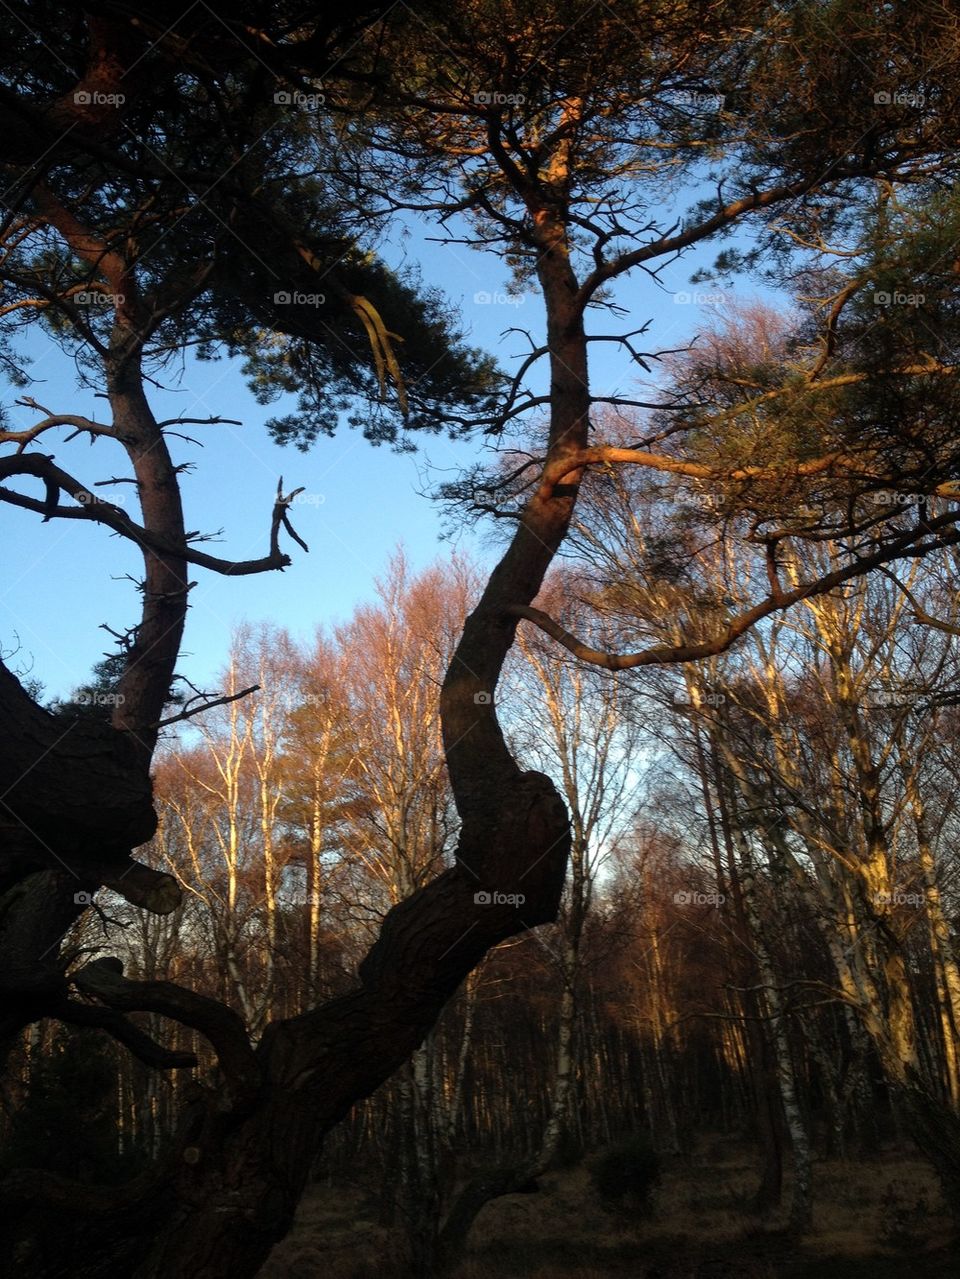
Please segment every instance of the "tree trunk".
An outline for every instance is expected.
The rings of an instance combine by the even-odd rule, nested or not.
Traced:
[[[763,936],[762,923],[755,895],[755,885],[745,838],[741,833],[740,842],[746,868],[741,880],[744,902],[752,933],[751,939],[763,988],[761,1003],[769,1012],[777,1074],[784,1114],[793,1152],[794,1174],[790,1213],[790,1229],[801,1234],[809,1231],[812,1224],[812,1159],[809,1136],[799,1100],[799,1094],[778,976]]]

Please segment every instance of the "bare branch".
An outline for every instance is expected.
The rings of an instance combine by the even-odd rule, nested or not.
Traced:
[[[16,443],[18,454],[36,438],[45,432],[59,426],[70,426],[74,428],[74,433],[89,433],[91,437],[116,435],[113,428],[105,424],[96,422],[82,415],[64,414],[56,414],[38,403],[31,397],[22,397],[15,403],[41,412],[46,415],[44,419],[32,427],[19,431],[0,431],[0,443]]]
[[[159,721],[150,727],[157,728],[166,727],[172,724],[190,719],[215,707],[233,702],[259,690],[261,685],[253,685],[234,694],[222,696],[206,702],[201,706],[187,709],[176,715]]]
[[[960,636],[960,626],[949,623],[934,617],[925,611],[908,587],[889,569],[882,567],[880,571],[892,581],[905,596],[912,608],[915,621],[953,636]]]
[[[598,265],[584,281],[577,294],[576,303],[581,311],[585,308],[596,291],[602,284],[648,261],[686,248],[712,235],[722,228],[738,221],[746,214],[764,209],[802,195],[813,188],[825,185],[829,178],[829,174],[816,179],[771,188],[762,192],[756,191],[719,209],[714,215],[675,234],[671,231],[638,249]]]
[[[243,421],[214,416],[203,418],[197,418],[182,416],[161,421],[157,424],[161,429],[178,425],[193,424],[204,425],[225,424],[241,426]]]
[[[249,575],[272,570],[281,570],[291,564],[291,558],[279,550],[278,537],[281,524],[305,550],[307,546],[294,532],[285,518],[286,508],[300,490],[284,497],[279,493],[273,509],[269,555],[257,560],[235,562],[205,554],[184,543],[175,543],[138,525],[120,508],[104,500],[56,465],[50,457],[32,452],[0,459],[0,480],[19,474],[31,475],[44,481],[48,492],[43,502],[0,487],[0,500],[42,514],[44,519],[59,518],[90,520],[104,524],[141,547],[159,554],[180,558],[200,567],[229,576]],[[57,500],[59,491],[66,492],[80,504],[77,508],[59,506]]]
[[[161,1070],[191,1068],[196,1067],[199,1061],[193,1052],[168,1049],[158,1043],[131,1022],[121,1013],[115,1010],[71,1000],[65,1000],[50,1010],[50,1014],[65,1022],[79,1026],[104,1030],[129,1049],[131,1053],[147,1065]]]

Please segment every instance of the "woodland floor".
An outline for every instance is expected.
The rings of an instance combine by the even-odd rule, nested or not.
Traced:
[[[541,1178],[541,1194],[507,1197],[487,1206],[474,1226],[471,1248],[455,1279],[599,1279],[606,1276],[631,1276],[635,1279],[895,1279],[931,1276],[954,1279],[960,1274],[960,1251],[950,1246],[950,1231],[935,1178],[927,1165],[908,1150],[890,1149],[874,1157],[818,1162],[815,1171],[814,1229],[799,1246],[772,1222],[762,1227],[748,1209],[758,1178],[756,1150],[738,1140],[705,1139],[694,1157],[667,1159],[653,1217],[641,1223],[603,1208],[591,1190],[586,1165]],[[402,1245],[400,1236],[376,1224],[376,1201],[365,1188],[317,1185],[304,1198],[293,1233],[273,1252],[259,1279],[393,1279]]]

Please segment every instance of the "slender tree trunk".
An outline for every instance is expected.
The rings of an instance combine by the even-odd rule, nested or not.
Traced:
[[[432,1060],[436,1041],[432,1034],[414,1053],[401,1081],[403,1103],[402,1124],[402,1144],[406,1150],[402,1166],[402,1209],[408,1245],[411,1279],[432,1274],[434,1270],[441,1209],[438,1175]]]
[[[777,1071],[784,1114],[793,1152],[794,1176],[790,1212],[790,1228],[797,1233],[807,1233],[812,1225],[812,1157],[809,1135],[801,1108],[793,1058],[779,984],[779,977],[766,945],[756,897],[756,887],[746,840],[741,833],[740,842],[745,869],[741,879],[744,903],[752,935],[751,940],[763,988],[761,1003],[766,1005],[769,1014]]]
[[[478,975],[476,971],[467,978],[464,989],[464,1020],[446,1123],[446,1143],[452,1148],[456,1140],[461,1108],[467,1064],[472,1049],[474,1019],[478,984]]]
[[[938,880],[936,863],[928,834],[925,808],[917,783],[915,772],[902,762],[907,798],[913,813],[935,976],[947,1086],[954,1111],[960,1109],[960,1062],[958,1058],[958,1036],[960,1032],[960,969],[958,965],[948,923],[944,915]]]
[[[319,768],[313,774],[313,791],[309,835],[307,875],[307,887],[309,903],[307,1000],[312,1003],[318,996],[320,965],[320,939],[322,876],[321,862],[322,842],[322,811],[319,793]]]
[[[755,992],[748,991],[743,997],[747,1046],[747,1064],[753,1078],[757,1126],[763,1159],[760,1181],[754,1199],[754,1211],[763,1216],[778,1208],[782,1200],[783,1162],[782,1108],[775,1058],[762,1018],[763,1007]],[[720,829],[726,854],[726,880],[731,896],[738,937],[744,944],[744,952],[750,953],[750,930],[736,858],[734,832],[735,810],[722,766],[716,730],[710,734],[710,756]],[[757,970],[754,963],[741,969],[741,977],[752,986],[756,985]]]
[[[563,986],[558,1017],[550,1111],[543,1134],[538,1162],[544,1169],[554,1162],[567,1129],[574,1072],[574,1036],[577,1005],[575,988],[577,977],[577,951],[568,937],[562,943],[562,969]]]
[[[670,1084],[670,1070],[666,1060],[665,1025],[669,1019],[664,1010],[664,984],[658,930],[653,929],[648,953],[651,978],[650,990],[652,1011],[651,1046],[654,1071],[657,1082],[658,1112],[663,1118],[663,1133],[656,1147],[670,1154],[679,1154],[680,1144],[677,1121]]]

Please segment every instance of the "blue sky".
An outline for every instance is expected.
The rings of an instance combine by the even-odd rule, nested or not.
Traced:
[[[293,523],[310,548],[309,555],[289,544],[293,565],[282,573],[230,579],[197,568],[180,671],[203,688],[213,688],[236,621],[268,619],[305,638],[319,625],[344,620],[358,603],[369,599],[393,549],[402,541],[412,566],[418,570],[451,548],[440,540],[443,513],[424,493],[482,454],[482,443],[429,437],[412,456],[373,446],[346,427],[305,454],[272,443],[263,424],[279,407],[257,405],[234,363],[199,364],[189,359],[181,377],[149,395],[158,418],[216,415],[241,420],[242,426],[185,427],[204,447],[173,439],[170,446],[176,463],[194,462],[195,470],[181,477],[188,529],[223,530],[222,540],[203,549],[233,560],[266,554],[271,507],[280,475],[287,491],[303,485],[305,492],[293,510]],[[43,524],[38,516],[0,503],[0,526],[7,568],[0,594],[0,642],[13,670],[43,681],[47,696],[68,694],[114,643],[101,624],[121,632],[136,620],[138,602],[133,581],[141,567],[136,549],[100,526],[60,520]],[[421,264],[424,283],[440,286],[462,317],[471,342],[495,352],[509,371],[528,349],[523,336],[502,334],[513,325],[529,329],[538,345],[543,340],[544,316],[539,297],[507,298],[507,272],[492,254],[430,242],[434,229],[408,223],[403,234],[381,248],[387,261],[411,259]],[[630,311],[623,319],[591,311],[595,332],[627,331],[654,320],[640,349],[677,346],[692,335],[709,306],[675,299],[675,294],[715,294],[715,288],[688,283],[697,264],[712,262],[719,245],[708,245],[666,269],[659,287],[641,273],[619,284],[616,300]],[[36,383],[27,392],[51,411],[103,416],[103,401],[76,389],[72,365],[37,331],[28,346]],[[85,483],[130,473],[120,448],[110,440],[62,442],[68,431],[44,437],[44,450]],[[596,343],[591,350],[593,394],[637,393],[636,371],[615,343]],[[29,426],[37,415],[12,403],[20,392],[5,386],[2,393],[13,426]],[[477,535],[465,531],[457,544],[484,562],[494,554]],[[133,488],[126,485],[101,491],[112,500],[132,502]],[[530,382],[535,394],[543,389],[544,364]]]

